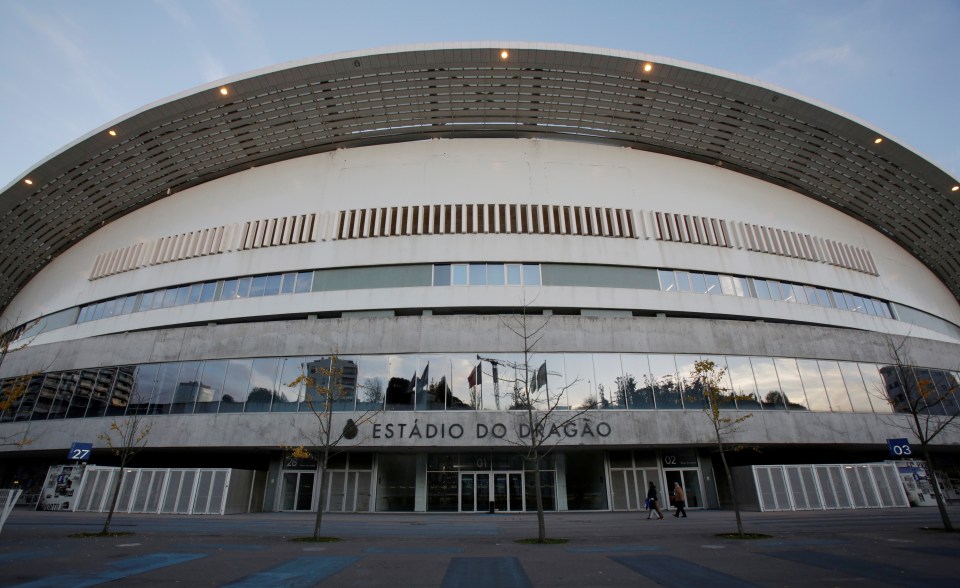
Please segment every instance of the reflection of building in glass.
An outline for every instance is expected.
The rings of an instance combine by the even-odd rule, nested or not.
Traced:
[[[857,464],[888,459],[886,439],[905,435],[894,426],[906,398],[938,398],[934,411],[955,413],[960,351],[960,240],[954,178],[896,141],[847,116],[778,89],[711,69],[631,53],[553,45],[516,44],[503,59],[499,48],[481,43],[402,47],[279,66],[234,79],[227,94],[207,86],[147,107],[62,149],[2,192],[0,259],[13,259],[0,282],[0,317],[9,324],[40,315],[11,332],[30,345],[2,358],[0,389],[19,392],[0,412],[0,436],[29,430],[34,442],[23,448],[0,447],[0,486],[8,472],[47,469],[78,435],[94,439],[107,419],[148,414],[154,427],[139,467],[229,467],[258,470],[257,509],[278,510],[404,511],[520,511],[532,508],[533,470],[520,454],[527,406],[557,412],[542,426],[555,444],[541,465],[548,509],[633,510],[642,507],[642,488],[683,483],[690,506],[726,506],[702,389],[692,374],[697,361],[708,358],[724,371],[720,409],[735,417],[751,414],[738,441],[763,451],[731,454],[735,466]],[[325,489],[315,487],[317,463],[288,458],[315,424],[320,390],[333,388],[333,432],[354,431],[334,459]],[[960,489],[960,436],[951,431],[932,446],[944,480]],[[911,360],[898,371],[890,359],[891,336]],[[94,458],[110,466],[111,455],[95,447]]]

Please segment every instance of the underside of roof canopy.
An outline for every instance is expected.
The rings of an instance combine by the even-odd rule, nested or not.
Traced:
[[[286,159],[343,148],[435,138],[519,137],[584,141],[658,152],[716,165],[778,184],[827,204],[886,234],[930,268],[960,298],[960,192],[950,192],[958,182],[919,154],[844,114],[746,78],[685,63],[640,54],[561,45],[509,43],[465,43],[405,47],[337,55],[274,67],[197,89],[149,106],[97,130],[45,160],[0,194],[0,308],[5,307],[22,287],[52,259],[101,226],[160,198],[232,173]]]

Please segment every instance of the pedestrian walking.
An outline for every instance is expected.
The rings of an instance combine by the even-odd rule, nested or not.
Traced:
[[[658,516],[658,520],[662,520],[664,518],[659,506],[657,489],[652,480],[649,484],[647,495],[647,499],[650,505],[650,509],[648,512],[648,519],[650,519],[655,511]]]
[[[680,518],[681,516],[686,519],[687,515],[685,509],[685,493],[679,482],[675,482],[673,493],[673,499],[676,511],[673,517]]]

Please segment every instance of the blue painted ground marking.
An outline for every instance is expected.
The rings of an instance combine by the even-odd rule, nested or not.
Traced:
[[[177,548],[185,549],[206,550],[242,551],[259,551],[265,549],[265,545],[226,544],[192,543],[190,544],[178,544],[174,546]]]
[[[80,588],[97,585],[126,578],[135,575],[205,557],[204,554],[164,553],[155,553],[149,555],[134,557],[106,564],[116,569],[102,572],[98,574],[86,574],[51,576],[27,583],[18,585],[18,588],[60,588],[67,586],[74,588]]]
[[[433,555],[456,554],[461,553],[465,550],[460,547],[397,547],[395,548],[367,548],[362,551],[368,554],[403,554],[426,555]]]
[[[292,560],[263,572],[251,575],[238,582],[227,585],[228,588],[259,588],[266,586],[285,588],[293,588],[310,587],[330,577],[359,560],[357,557],[343,557],[309,556]]]
[[[457,557],[451,559],[440,588],[489,588],[493,586],[500,588],[533,588],[531,583],[518,559],[513,557]]]
[[[800,551],[763,553],[766,555],[802,564],[845,573],[849,575],[907,588],[955,587],[957,583],[956,578],[933,577],[912,571],[885,564],[840,556],[828,553]]]
[[[35,552],[22,552],[0,553],[0,564],[8,563],[14,561],[29,559],[47,558],[50,557],[50,552],[44,551],[37,551]]]
[[[700,588],[707,585],[713,588],[757,588],[757,585],[716,570],[704,567],[689,561],[667,555],[659,554],[655,556],[611,556],[610,559],[619,563],[661,585],[670,588]]]
[[[601,547],[567,547],[565,550],[572,553],[610,553],[633,552],[641,552],[660,551],[662,548],[658,546],[624,546],[616,547],[605,546]]]

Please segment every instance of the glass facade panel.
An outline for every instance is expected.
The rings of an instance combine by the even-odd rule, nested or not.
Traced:
[[[470,285],[487,285],[487,268],[485,264],[471,264],[469,267],[469,281]]]
[[[706,283],[706,294],[719,295],[723,292],[718,275],[714,274],[705,274],[704,276]]]
[[[507,281],[507,285],[521,285],[522,281],[522,267],[517,264],[508,264],[505,266]]]
[[[664,270],[660,269],[658,273],[660,284],[660,289],[663,291],[674,292],[679,291],[676,281],[674,271],[670,270]]]
[[[455,264],[451,266],[452,272],[452,285],[457,286],[464,286],[468,285],[468,266],[465,264]]]
[[[727,356],[728,373],[737,406],[741,410],[755,410],[760,409],[760,405],[756,380],[754,376],[753,369],[749,358],[738,356]]]
[[[769,287],[766,280],[757,279],[753,279],[752,282],[756,293],[758,298],[763,299],[771,299],[771,295],[769,291]]]
[[[783,394],[788,409],[793,410],[807,410],[808,406],[803,385],[798,368],[796,360],[789,358],[776,358],[774,361],[781,390]]]
[[[885,385],[880,373],[880,366],[869,364],[860,364],[860,370],[874,412],[879,413],[889,413],[893,412],[892,406],[887,400]]]
[[[194,410],[198,413],[217,413],[223,394],[223,386],[229,361],[224,360],[204,361],[198,387],[198,394]]]
[[[642,354],[621,354],[621,359],[624,375],[616,382],[618,393],[626,397],[628,409],[650,410],[655,408],[654,393],[654,388],[650,372],[648,357]]]
[[[682,409],[682,388],[678,379],[675,361],[673,355],[652,354],[648,356],[654,384],[656,409],[660,410],[677,409]]]
[[[623,378],[620,354],[593,354],[594,372],[597,382],[596,386],[598,403],[599,407],[605,409],[627,409],[627,398],[626,391],[619,386]]]
[[[802,359],[797,361],[798,368],[803,386],[809,409],[813,411],[822,411],[826,412],[831,410],[826,390],[819,370],[819,366],[817,360],[806,360]]]
[[[357,378],[357,410],[363,411],[383,409],[387,384],[389,380],[389,356],[365,356],[360,360]]]
[[[539,286],[541,283],[540,266],[537,264],[525,264],[523,267],[523,275],[524,285],[529,286]]]
[[[449,364],[450,377],[447,383],[451,395],[448,399],[447,410],[479,410],[479,402],[482,398],[481,388],[482,382],[482,367],[478,369],[478,362],[475,354],[451,354],[446,357]],[[478,373],[481,374],[478,381]]]
[[[139,414],[148,414],[151,401],[159,372],[160,364],[146,364],[138,367],[136,373],[135,382],[128,409],[128,413]]]
[[[759,394],[762,404],[763,410],[782,410],[786,408],[784,396],[781,390],[775,367],[772,358],[751,357],[750,358],[757,384]]]
[[[389,356],[386,368],[389,376],[385,393],[385,402],[386,410],[413,410],[415,397],[414,392],[414,386],[419,374],[416,356],[400,355],[402,356]]]
[[[699,356],[689,355],[676,355],[675,359],[677,367],[677,371],[682,388],[684,408],[694,410],[702,409],[704,405],[703,391],[698,379],[694,375],[695,362],[699,360]]]
[[[721,389],[719,395],[720,409],[736,409],[736,395],[730,377],[729,368],[727,364],[727,358],[723,356],[703,356],[701,360],[708,360],[713,362],[717,373],[722,370],[724,375],[720,380],[718,384]]]
[[[582,410],[599,408],[599,400],[596,393],[596,382],[593,367],[593,359],[592,354],[568,354],[563,355],[563,360],[566,383],[565,391],[566,397],[566,405],[573,410]]]
[[[243,412],[269,412],[274,400],[279,394],[276,387],[279,363],[279,358],[259,358],[253,360],[252,364],[249,387],[249,392],[246,396],[246,404]]]
[[[690,292],[691,290],[690,276],[689,272],[683,271],[675,271],[675,278],[678,291],[683,292]]]
[[[296,382],[299,377],[305,374],[305,363],[303,357],[285,357],[280,360],[278,371],[277,393],[272,406],[272,412],[296,412],[303,397],[304,385],[302,381]]]
[[[698,272],[691,272],[690,275],[691,288],[692,292],[700,294],[706,294],[706,282],[705,278],[703,274]]]
[[[296,282],[296,273],[286,273],[281,276],[282,279],[280,289],[280,294],[289,294],[293,293],[295,288]]]
[[[451,285],[451,266],[448,264],[435,264],[433,267],[434,272],[433,277],[433,286],[447,286]]]
[[[150,414],[166,414],[170,412],[170,405],[173,401],[175,391],[177,386],[180,362],[160,364],[160,368],[156,386],[150,405]]]
[[[278,274],[267,276],[264,291],[265,296],[279,295],[280,291],[282,276]]]
[[[500,286],[505,285],[505,277],[503,264],[487,264],[487,284],[490,285]]]
[[[229,359],[223,386],[223,392],[220,402],[219,413],[234,413],[243,411],[244,402],[249,392],[249,386],[253,360],[249,359]]]
[[[820,360],[818,363],[825,388],[830,402],[831,408],[834,412],[852,412],[852,408],[838,363],[834,361],[828,361]]]
[[[314,271],[306,271],[297,273],[297,277],[295,289],[295,293],[305,293],[313,290],[314,275]]]
[[[839,362],[841,372],[854,412],[873,412],[868,390],[865,385],[858,366],[856,363],[846,362]]]

